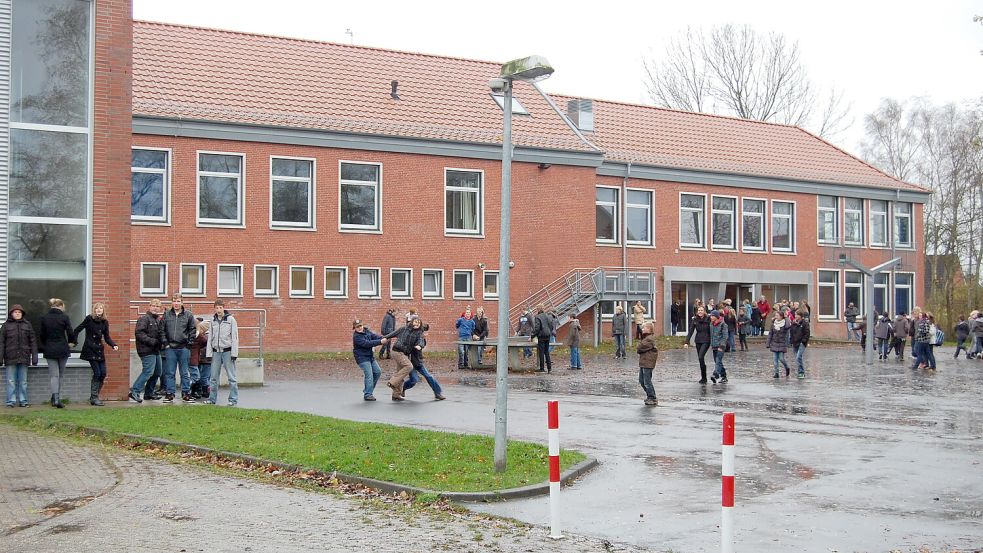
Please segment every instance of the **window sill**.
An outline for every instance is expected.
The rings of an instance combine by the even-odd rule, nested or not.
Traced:
[[[141,220],[137,220],[131,219],[131,225],[144,226],[171,226],[171,221],[157,221]]]
[[[595,241],[595,245],[601,247],[616,247],[620,248],[621,246],[622,245],[618,242],[600,241]]]
[[[167,296],[166,292],[147,292],[141,291],[140,293],[140,297],[165,297]]]
[[[771,253],[777,255],[784,255],[793,256],[797,255],[797,252],[793,250],[793,251],[772,250]]]
[[[444,234],[445,237],[463,238],[484,239],[485,235],[482,233],[456,232],[451,230],[445,229]]]
[[[254,293],[254,298],[269,299],[275,299],[280,297],[279,294],[275,294],[269,293],[271,294]]]
[[[342,295],[338,294],[324,294],[324,298],[327,299],[348,299],[348,298],[347,294]]]
[[[342,233],[365,234],[374,234],[379,235],[383,234],[382,229],[365,229],[349,228],[339,227],[338,232]]]
[[[284,226],[271,224],[269,228],[271,229],[269,230],[286,231],[315,232],[317,231],[316,227],[302,227]]]
[[[454,295],[453,298],[455,300],[473,300],[475,299],[473,295],[465,296]]]
[[[296,294],[292,293],[287,297],[291,298],[310,299],[314,298],[313,294]]]
[[[390,299],[399,300],[412,300],[414,296],[410,295],[390,295]]]
[[[768,251],[764,249],[743,249],[742,248],[741,253],[754,254],[768,254]]]
[[[736,253],[738,251],[736,247],[720,246],[711,246],[711,251],[720,252],[734,252]]]
[[[243,229],[247,226],[241,222],[228,223],[196,221],[196,226],[200,228],[209,228],[232,229]]]
[[[685,245],[679,245],[678,248],[679,250],[690,251],[708,251],[707,246]]]
[[[220,292],[216,294],[219,297],[243,297],[243,293],[228,293]]]
[[[656,246],[654,244],[646,243],[628,243],[627,246],[628,248],[639,249],[656,249]]]
[[[441,300],[445,298],[442,295],[440,296],[428,296],[424,295],[422,299],[425,300]]]
[[[373,300],[377,300],[381,299],[381,296],[377,295],[358,295],[358,299]]]

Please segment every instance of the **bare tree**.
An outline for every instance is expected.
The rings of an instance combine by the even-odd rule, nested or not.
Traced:
[[[676,109],[733,115],[747,119],[778,122],[812,128],[818,135],[829,138],[848,127],[849,106],[845,103],[842,91],[830,90],[824,104],[825,94],[817,91],[801,61],[798,44],[777,33],[761,35],[748,26],[723,25],[704,32],[690,29],[670,40],[662,57],[643,60],[649,97],[658,105]]]

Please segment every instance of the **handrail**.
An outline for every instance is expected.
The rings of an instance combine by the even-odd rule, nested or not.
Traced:
[[[239,349],[252,350],[257,350],[258,358],[263,358],[264,352],[264,346],[263,339],[265,332],[267,317],[267,310],[264,308],[249,308],[238,307],[228,310],[236,314],[241,313],[254,314],[258,316],[257,321],[255,325],[238,325],[239,331],[247,331],[246,336],[253,336],[256,343],[252,343],[247,339],[245,344],[240,343]],[[143,313],[144,307],[149,304],[149,300],[130,300],[129,305],[130,309],[134,309],[138,310],[138,316]],[[209,307],[213,305],[213,301],[198,301],[189,299],[183,302],[187,305],[205,305]],[[137,318],[131,318],[127,320],[131,327],[129,342],[135,342],[133,335],[133,327],[137,321]]]

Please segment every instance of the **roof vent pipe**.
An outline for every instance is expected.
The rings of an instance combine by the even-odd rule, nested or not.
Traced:
[[[397,80],[392,80],[391,83],[391,98],[395,100],[400,100],[400,98],[398,94],[397,95],[398,84],[399,84]]]

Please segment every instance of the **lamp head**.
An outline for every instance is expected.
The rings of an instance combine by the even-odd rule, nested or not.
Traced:
[[[533,55],[528,57],[510,61],[502,65],[500,76],[507,79],[521,80],[528,82],[536,82],[547,78],[555,71],[544,56]]]

